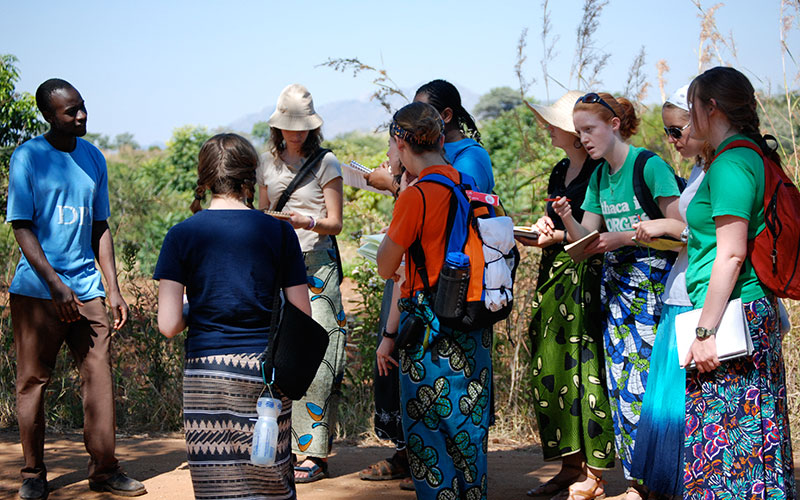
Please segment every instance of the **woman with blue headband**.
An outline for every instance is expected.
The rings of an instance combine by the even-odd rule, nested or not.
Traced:
[[[490,351],[491,339],[486,329],[459,331],[439,325],[435,341],[424,335],[412,340],[401,350],[400,359],[403,424],[410,467],[418,499],[435,500],[443,498],[487,498],[487,453],[489,414],[488,402],[492,376]],[[406,311],[414,305],[412,312],[404,312],[401,318],[401,332],[424,314],[427,325],[439,324],[432,310],[421,294],[426,287],[422,276],[426,273],[431,287],[435,286],[445,259],[445,242],[442,236],[446,232],[451,190],[434,182],[420,182],[401,192],[395,205],[391,224],[378,252],[378,272],[384,278],[400,278],[395,273],[405,255],[406,262],[401,304]],[[395,114],[390,131],[390,149],[396,150],[401,162],[411,174],[422,179],[431,174],[439,174],[459,183],[460,175],[452,166],[443,164],[444,125],[436,109],[425,103],[415,102],[404,107]],[[427,272],[421,275],[408,250],[417,240],[425,256]]]

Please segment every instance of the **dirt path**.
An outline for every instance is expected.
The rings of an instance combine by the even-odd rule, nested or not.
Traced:
[[[186,461],[183,438],[176,437],[161,437],[119,438],[118,443],[118,454],[126,471],[144,482],[149,493],[143,500],[193,500],[191,481]],[[387,499],[410,500],[415,498],[413,493],[401,491],[397,486],[398,481],[372,482],[358,480],[357,472],[365,466],[391,454],[390,448],[375,446],[337,446],[330,467],[333,478],[298,486],[298,497],[303,500],[356,500]],[[557,465],[552,463],[545,464],[537,447],[518,449],[490,447],[489,460],[490,480],[489,484],[490,498],[506,500],[527,498],[525,492],[557,472]],[[50,435],[46,445],[46,456],[52,500],[73,499],[113,499],[113,495],[93,493],[88,488],[85,472],[87,458],[80,435]],[[21,450],[16,433],[0,433],[0,499],[15,499],[19,483],[19,469],[21,465]],[[626,486],[619,467],[605,475],[608,481],[607,492],[613,494],[622,492]]]
[[[193,498],[183,439],[178,435],[166,438],[119,438],[118,443],[118,454],[125,470],[145,483],[149,493],[144,499],[189,500]],[[399,490],[397,481],[372,482],[359,480],[357,474],[365,466],[391,455],[391,448],[375,446],[364,447],[348,446],[336,446],[335,455],[331,459],[330,471],[334,477],[311,484],[298,485],[298,497],[303,500],[323,500],[414,499],[414,493]],[[46,446],[46,456],[52,500],[71,499],[112,499],[112,495],[94,493],[89,490],[85,474],[87,458],[80,435],[49,435]],[[490,453],[490,498],[524,498],[527,490],[556,472],[556,464],[543,464],[538,448],[524,449],[493,449]],[[0,499],[15,498],[19,483],[19,469],[21,465],[21,450],[16,433],[0,433]],[[610,480],[609,492],[616,492],[624,489],[621,473],[617,469],[606,476]]]

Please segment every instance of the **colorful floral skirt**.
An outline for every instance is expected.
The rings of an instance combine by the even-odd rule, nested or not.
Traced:
[[[683,489],[684,436],[685,424],[685,387],[686,371],[679,366],[675,328],[675,315],[691,310],[692,306],[680,306],[664,304],[651,357],[650,370],[638,428],[631,474],[642,481],[651,491],[670,496],[680,495]]]
[[[600,300],[600,275],[602,268],[602,257],[596,256],[576,264],[561,246],[547,248],[543,252],[529,333],[532,347],[532,384],[544,460],[553,460],[577,453],[583,453],[588,465],[597,469],[608,469],[614,466],[614,430],[606,387],[605,363],[603,357],[602,330],[597,318],[601,317]]]
[[[313,318],[328,331],[329,343],[323,360],[311,385],[302,399],[295,403],[295,411],[292,417],[292,449],[295,453],[318,457],[327,457],[331,448],[333,436],[333,428],[345,365],[346,322],[341,301],[336,260],[332,250],[320,250],[304,253]]]
[[[754,348],[754,355],[724,362],[713,372],[702,374],[694,370],[687,373],[686,388],[684,498],[693,500],[722,499],[792,499],[796,497],[788,414],[786,403],[785,375],[780,334],[775,310],[766,297],[745,304],[745,311]]]
[[[662,307],[661,298],[675,254],[639,247],[624,247],[605,254],[601,291],[605,322],[604,327],[604,341],[608,392],[613,418],[617,452],[627,479],[634,479],[630,472],[641,408],[649,371],[651,354]]]
[[[467,499],[482,500],[487,499],[487,457],[490,389],[492,378],[491,355],[491,330],[487,329],[464,332],[441,327],[434,321],[438,334],[428,348],[418,342],[401,351],[401,397],[403,409],[403,425],[407,443],[407,454],[417,496],[421,500]],[[410,314],[405,313],[401,317],[401,326]]]
[[[279,433],[275,464],[271,466],[252,465],[250,461],[253,431],[257,416],[256,403],[265,387],[261,377],[258,353],[221,355],[187,358],[184,373],[184,422],[188,461],[195,497],[203,500],[241,498],[296,499],[295,487],[289,440],[292,411],[292,401],[282,396],[282,410],[278,419]]]

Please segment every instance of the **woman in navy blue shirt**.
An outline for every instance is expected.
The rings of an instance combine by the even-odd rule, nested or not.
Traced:
[[[281,269],[280,283],[287,300],[310,315],[305,266],[296,233],[289,224],[253,209],[252,203],[258,155],[250,142],[235,134],[218,134],[204,144],[199,155],[197,189],[192,207],[193,216],[171,228],[165,238],[153,278],[159,280],[158,323],[160,331],[167,337],[174,337],[188,326],[184,380],[184,422],[189,465],[196,499],[226,498],[247,492],[246,497],[296,498],[290,447],[291,400],[281,395],[282,407],[278,422],[280,428],[275,465],[266,467],[250,464],[250,454],[257,399],[264,390],[258,358],[267,345],[277,270]],[[200,210],[206,190],[211,190],[212,198],[207,209]]]

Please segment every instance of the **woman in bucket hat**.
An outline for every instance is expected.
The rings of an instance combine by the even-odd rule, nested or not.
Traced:
[[[599,296],[602,255],[594,255],[581,262],[575,262],[564,250],[567,234],[563,223],[548,201],[545,214],[537,221],[538,239],[518,238],[521,244],[543,248],[529,333],[532,343],[533,387],[544,460],[560,460],[562,465],[557,475],[528,492],[529,496],[548,497],[569,488],[569,498],[593,498],[603,495],[602,471],[614,466],[614,434],[605,382],[602,334],[597,318],[601,317]],[[548,198],[567,197],[576,217],[580,219],[583,213],[580,209],[588,184],[599,161],[588,156],[575,131],[572,119],[572,108],[581,92],[571,91],[549,106],[527,104],[538,120],[549,132],[552,145],[563,150],[567,156],[554,166],[548,184]]]
[[[278,99],[276,109],[268,121],[271,128],[268,151],[263,154],[257,173],[259,188],[259,207],[284,212],[295,229],[304,255],[313,318],[328,330],[330,339],[325,358],[304,398],[295,403],[292,421],[292,448],[294,453],[305,455],[306,459],[295,466],[295,479],[299,483],[315,481],[327,476],[327,457],[331,450],[333,421],[339,390],[344,373],[346,332],[339,285],[340,268],[334,236],[342,230],[342,206],[343,188],[341,168],[335,154],[321,149],[322,136],[320,128],[324,120],[315,112],[311,93],[301,84],[291,84],[284,89]],[[281,197],[306,163],[308,169],[285,202]]]

